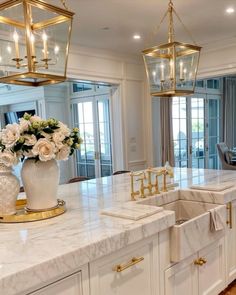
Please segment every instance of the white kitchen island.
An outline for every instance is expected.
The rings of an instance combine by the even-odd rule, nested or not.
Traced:
[[[175,222],[175,211],[165,210],[137,221],[103,215],[99,213],[105,208],[116,207],[130,201],[130,178],[128,174],[91,180],[83,182],[59,186],[58,198],[65,200],[67,204],[67,211],[64,215],[48,220],[30,223],[18,224],[0,224],[0,295],[21,295],[25,294],[44,295],[118,295],[143,294],[148,295],[217,294],[236,278],[236,177],[236,172],[228,171],[188,169],[181,169],[175,168],[175,181],[180,182],[180,187],[173,191],[133,202],[134,211],[139,202],[148,205],[158,206],[181,199],[190,202],[214,203],[225,207],[225,218],[228,223],[222,231],[211,236],[208,243],[206,230],[203,243],[196,242],[190,245],[195,245],[181,261],[174,261],[171,257],[171,239],[171,231]],[[192,184],[222,182],[235,182],[235,186],[217,193],[186,189]],[[194,226],[198,228],[197,236],[189,237],[192,242],[194,238],[201,240],[201,223],[197,219]],[[201,265],[194,263],[201,258],[208,260]],[[125,269],[117,272],[117,265]],[[208,220],[209,213],[205,213],[205,220]]]

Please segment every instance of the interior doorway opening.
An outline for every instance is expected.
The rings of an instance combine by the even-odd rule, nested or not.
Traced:
[[[110,84],[104,83],[85,82],[81,81],[72,83],[72,97],[71,101],[72,111],[72,116],[73,120],[72,125],[79,128],[81,136],[83,140],[80,150],[77,151],[76,156],[76,166],[75,168],[77,176],[85,176],[89,178],[94,178],[113,175],[113,150],[112,115],[112,96],[115,86]]]

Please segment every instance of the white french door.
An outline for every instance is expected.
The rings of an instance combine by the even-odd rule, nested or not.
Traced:
[[[112,167],[112,146],[111,139],[110,116],[110,110],[109,95],[92,95],[74,100],[72,105],[73,109],[73,117],[74,125],[80,129],[80,133],[83,140],[80,150],[76,154],[76,171],[78,176],[85,176],[92,178],[111,175],[113,170]]]
[[[175,162],[175,166],[180,167],[205,168],[218,169],[218,159],[216,149],[216,145],[220,140],[220,95],[211,95],[199,94],[192,97],[173,97],[172,109],[174,146]]]

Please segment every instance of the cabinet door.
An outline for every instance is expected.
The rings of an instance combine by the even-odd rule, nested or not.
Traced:
[[[178,295],[183,294],[194,295],[198,295],[198,269],[194,262],[197,258],[197,255],[192,255],[192,256],[174,265],[165,271],[165,295]]]
[[[226,260],[227,266],[227,282],[228,284],[235,280],[236,278],[236,228],[236,201],[231,202],[231,209],[229,206],[228,213],[228,220],[232,219],[231,220],[231,227],[229,223],[229,226],[226,233],[226,256],[227,262]],[[228,208],[229,204],[227,204]],[[231,217],[230,219],[230,215],[231,213]]]
[[[158,295],[159,291],[157,288],[159,281],[158,264],[158,257],[157,242],[149,242],[143,243],[142,244],[138,243],[130,248],[118,252],[101,259],[91,264],[90,273],[91,295],[129,295],[133,294],[138,295]],[[132,258],[141,259],[138,263],[132,265]],[[118,273],[116,269],[119,264],[123,270]]]
[[[53,283],[34,292],[29,294],[36,295],[83,295],[82,286],[82,279],[81,272],[79,272]]]
[[[226,282],[225,281],[225,267],[224,244],[224,240],[223,238],[218,241],[205,248],[199,252],[199,257],[197,258],[202,258],[206,261],[204,265],[198,266],[199,274],[199,295],[212,295],[219,294],[225,287]]]

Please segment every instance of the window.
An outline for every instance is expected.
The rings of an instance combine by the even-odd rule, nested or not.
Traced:
[[[220,140],[220,124],[221,116],[220,118],[221,98],[220,94],[215,94],[215,87],[213,93],[209,90],[201,94],[197,94],[192,97],[173,97],[172,108],[173,132],[175,163],[175,167],[209,168],[212,169],[218,169],[218,158],[216,149],[216,145]],[[211,79],[209,83],[213,83],[211,86],[220,88],[220,81],[216,79]],[[211,82],[213,81],[219,81],[217,82]]]

